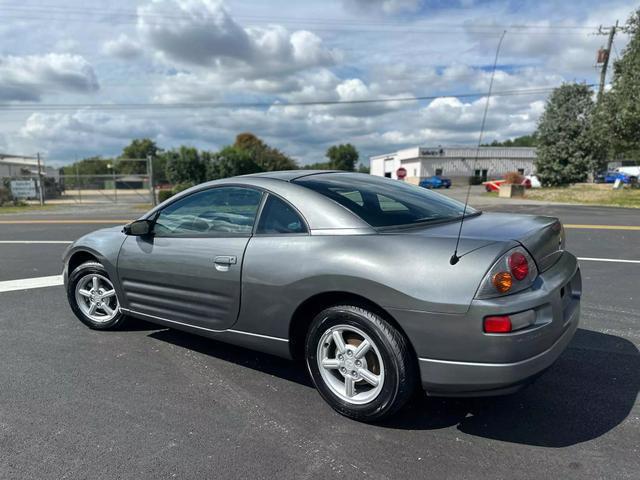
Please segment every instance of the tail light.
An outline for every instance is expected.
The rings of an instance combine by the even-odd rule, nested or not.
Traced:
[[[526,250],[522,247],[516,247],[506,253],[497,260],[483,279],[476,295],[476,298],[483,299],[496,297],[518,292],[527,288],[532,285],[538,273],[536,264]]]

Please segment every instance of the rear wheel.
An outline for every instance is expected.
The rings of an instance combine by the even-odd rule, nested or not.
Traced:
[[[348,417],[364,421],[376,421],[393,414],[403,406],[415,391],[416,381],[415,363],[405,337],[383,318],[367,310],[351,305],[342,305],[325,309],[317,315],[312,324],[306,342],[306,362],[315,385],[322,397],[338,412]]]
[[[103,266],[99,262],[90,261],[80,265],[70,274],[67,289],[67,295],[69,303],[75,315],[86,325],[93,329],[105,330],[118,328],[125,322],[125,317],[120,310],[120,305],[113,284]]]

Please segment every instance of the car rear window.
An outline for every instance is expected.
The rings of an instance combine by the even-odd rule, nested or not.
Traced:
[[[462,203],[431,191],[399,180],[393,180],[364,174],[340,173],[327,173],[305,176],[293,182],[311,189],[330,198],[353,212],[373,227],[387,227],[402,226],[446,220],[452,220],[462,216],[464,208]],[[477,213],[473,208],[467,206],[467,214]]]

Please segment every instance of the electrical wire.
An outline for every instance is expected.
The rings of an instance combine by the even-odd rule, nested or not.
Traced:
[[[83,109],[102,110],[153,110],[186,109],[274,108],[322,106],[356,105],[401,103],[433,100],[443,98],[469,98],[486,96],[488,92],[467,92],[436,95],[430,95],[390,98],[385,98],[353,100],[322,100],[295,102],[283,102],[279,101],[263,102],[191,102],[169,103],[36,103],[23,104],[11,103],[0,104],[0,111],[58,111]],[[538,87],[529,89],[506,90],[492,93],[493,96],[539,95],[549,93],[557,87]],[[586,84],[591,88],[596,84]]]

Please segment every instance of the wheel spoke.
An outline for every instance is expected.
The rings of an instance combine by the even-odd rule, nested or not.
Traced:
[[[371,346],[368,340],[364,339],[361,343],[356,350],[355,349],[354,355],[356,359],[361,359],[369,350]]]
[[[97,308],[97,303],[95,302],[91,302],[90,307],[88,313],[89,315],[93,315],[95,312]]]
[[[353,397],[355,393],[355,382],[353,378],[349,376],[345,378],[345,395],[348,397]]]
[[[78,290],[78,292],[84,297],[89,297],[91,296],[91,292],[87,290],[83,289]]]
[[[107,315],[111,316],[114,314],[114,310],[108,305],[105,303],[103,303],[102,306],[103,312],[104,310],[106,314],[107,312]]]
[[[344,353],[346,349],[344,340],[340,331],[336,330],[335,329],[332,333],[333,338],[337,349],[339,353]]]
[[[327,369],[338,369],[340,364],[340,361],[336,359],[328,359],[328,358],[322,360],[322,366]]]
[[[102,294],[102,297],[105,298],[109,298],[116,294],[114,289],[107,291]]]
[[[375,387],[379,384],[379,377],[368,370],[364,368],[362,368],[358,370],[359,375],[366,381],[366,382]]]
[[[96,291],[98,291],[99,287],[99,280],[97,276],[93,276],[95,277],[92,277],[92,288]]]

